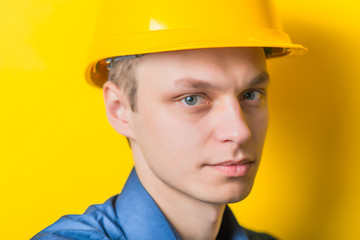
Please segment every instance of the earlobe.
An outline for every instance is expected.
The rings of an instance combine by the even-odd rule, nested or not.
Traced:
[[[103,89],[103,93],[106,111],[107,117],[109,122],[116,131],[121,134],[129,138],[133,137],[132,136],[131,126],[129,122],[129,111],[131,111],[128,99],[125,93],[112,82],[109,81],[104,84]]]

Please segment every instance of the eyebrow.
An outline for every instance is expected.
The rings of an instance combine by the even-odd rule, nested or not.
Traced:
[[[190,87],[196,89],[219,89],[219,87],[212,84],[206,81],[198,79],[190,78],[183,78],[176,81],[175,84],[176,87]]]
[[[203,80],[191,78],[183,78],[175,81],[175,86],[178,87],[188,87],[196,89],[206,89],[217,90],[221,88],[220,86],[217,86]],[[269,80],[269,75],[267,72],[263,71],[249,82],[247,86],[252,86],[260,84],[264,82],[268,82]]]
[[[269,82],[269,74],[267,72],[263,71],[249,82],[248,86],[252,86],[260,84],[265,82]]]

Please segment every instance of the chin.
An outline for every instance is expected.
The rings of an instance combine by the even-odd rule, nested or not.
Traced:
[[[241,201],[245,199],[249,194],[245,194],[247,195],[235,196],[231,197],[228,199],[227,199],[225,203],[227,204],[240,202]]]
[[[218,196],[210,198],[205,198],[199,199],[202,201],[207,203],[216,204],[225,204],[236,203],[241,201],[245,199],[249,194],[240,194],[242,195],[224,196]]]
[[[250,191],[249,191],[244,193],[244,192],[237,194],[230,194],[224,198],[223,197],[223,202],[224,204],[235,203],[239,202],[245,199],[250,193]]]
[[[232,188],[226,189],[222,189],[219,191],[215,191],[211,193],[210,193],[206,196],[202,195],[202,201],[215,204],[224,204],[235,203],[239,202],[243,200],[250,194],[252,188],[252,184],[251,186],[243,187]]]

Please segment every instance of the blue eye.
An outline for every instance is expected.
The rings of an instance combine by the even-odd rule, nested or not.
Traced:
[[[191,105],[195,105],[198,101],[198,97],[196,96],[189,96],[185,98],[182,100],[186,103],[184,104]]]
[[[251,91],[244,93],[242,96],[243,99],[246,100],[255,100],[261,98],[261,93],[258,91]]]
[[[188,96],[187,96],[181,100],[181,102],[189,106],[193,106],[198,105],[205,103],[206,99],[204,97],[195,95],[190,95]]]

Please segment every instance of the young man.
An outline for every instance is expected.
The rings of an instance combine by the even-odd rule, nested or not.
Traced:
[[[202,35],[180,26],[170,29],[175,19],[184,19],[183,15],[179,16],[167,15],[169,22],[159,9],[143,8],[152,13],[160,13],[162,22],[150,17],[150,31],[140,34],[148,39],[141,44],[135,41],[140,33],[136,27],[128,28],[133,32],[121,35],[127,38],[122,47],[110,44],[121,40],[114,38],[106,38],[111,42],[91,66],[88,75],[93,84],[103,85],[104,98],[108,120],[115,130],[129,139],[135,166],[121,193],[111,198],[103,204],[91,206],[83,215],[66,215],[32,239],[209,239],[275,239],[269,235],[253,232],[240,226],[226,204],[241,201],[250,193],[260,161],[268,123],[267,91],[269,80],[265,58],[293,53],[304,48],[274,34],[277,29],[262,29],[266,24],[271,25],[267,17],[261,22],[248,24],[256,12],[264,6],[264,1],[244,0],[235,2],[229,1],[228,9],[241,15],[237,20],[230,14],[221,17],[222,24],[234,24],[234,28],[225,29],[205,27],[197,29]],[[187,16],[194,25],[205,24],[204,17],[213,22],[213,7],[201,15],[200,9],[193,9]],[[240,35],[232,35],[234,39],[221,41],[220,33],[227,37],[235,32],[235,26],[244,30]],[[117,15],[110,24],[113,28],[122,16]],[[155,6],[169,3],[155,0]],[[106,12],[115,11],[116,7],[112,5]],[[192,1],[184,1],[190,6]],[[124,11],[125,18],[130,16]],[[262,35],[263,39],[255,39]],[[109,48],[114,54],[108,53]]]

